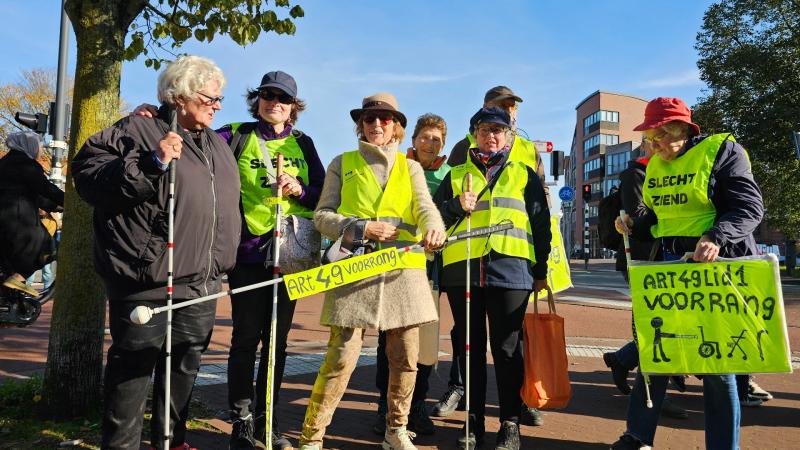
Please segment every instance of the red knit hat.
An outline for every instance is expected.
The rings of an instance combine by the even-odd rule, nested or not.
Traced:
[[[691,111],[681,99],[675,98],[658,97],[648,103],[645,109],[645,117],[643,122],[634,128],[634,131],[642,131],[658,127],[672,121],[680,121],[689,124],[694,130],[694,135],[700,134],[700,127],[691,121]]]

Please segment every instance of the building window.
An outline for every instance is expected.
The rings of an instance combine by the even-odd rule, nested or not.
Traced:
[[[598,134],[584,140],[583,147],[583,156],[586,160],[590,155],[591,149],[599,145],[615,145],[619,143],[619,135],[602,134]]]
[[[588,133],[588,129],[593,125],[601,121],[610,122],[619,122],[619,113],[614,111],[609,111],[601,110],[593,113],[588,116],[584,119],[584,135]]]
[[[599,169],[601,166],[600,162],[600,158],[596,158],[591,160],[584,163],[583,169],[584,177],[590,172],[594,170]]]
[[[630,152],[623,152],[625,153],[609,154],[606,155],[606,166],[605,175],[612,175],[618,173],[622,171],[626,168],[631,156]]]
[[[610,192],[612,187],[621,185],[620,184],[620,180],[618,179],[607,179],[603,181],[603,197],[604,197],[608,196]]]

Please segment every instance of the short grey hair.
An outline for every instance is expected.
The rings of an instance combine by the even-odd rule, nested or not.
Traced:
[[[179,98],[188,99],[209,82],[215,80],[219,83],[221,89],[225,86],[226,81],[222,71],[212,60],[202,57],[189,55],[179,57],[168,65],[158,76],[158,98],[161,104],[174,106]]]

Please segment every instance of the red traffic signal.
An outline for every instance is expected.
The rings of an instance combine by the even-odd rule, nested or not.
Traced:
[[[582,199],[586,202],[590,201],[591,195],[591,184],[584,184],[583,187],[582,195]]]

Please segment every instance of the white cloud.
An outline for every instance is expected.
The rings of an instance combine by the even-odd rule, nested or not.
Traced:
[[[697,68],[677,74],[643,81],[638,84],[638,88],[656,88],[675,87],[696,85],[701,83],[699,71]]]

